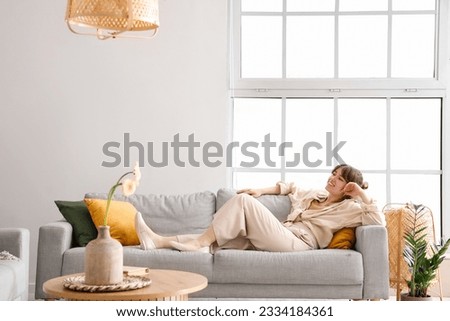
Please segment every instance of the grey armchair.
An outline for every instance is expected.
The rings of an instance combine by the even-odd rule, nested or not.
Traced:
[[[0,301],[11,300],[28,300],[29,267],[30,233],[28,229],[22,228],[0,228],[0,252],[6,251],[20,259],[18,260],[0,260]]]

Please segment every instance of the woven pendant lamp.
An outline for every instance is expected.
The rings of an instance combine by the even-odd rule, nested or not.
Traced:
[[[155,35],[159,26],[159,15],[158,0],[68,0],[66,16],[66,21],[69,29],[76,34],[97,36],[96,37],[102,40],[121,37],[128,38],[150,38]],[[149,35],[142,35],[142,31],[150,31]],[[138,34],[131,35],[131,32],[139,32]]]

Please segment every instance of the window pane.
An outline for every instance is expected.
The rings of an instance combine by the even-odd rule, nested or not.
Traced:
[[[330,78],[334,76],[334,17],[322,16],[297,16],[297,17],[287,17],[287,77],[294,78],[308,77],[317,78],[326,77]]]
[[[261,16],[255,17],[242,16],[241,49],[242,54],[241,61],[241,76],[244,78],[280,78],[282,74],[282,17],[265,17]]]
[[[287,173],[285,181],[288,182],[294,182],[298,187],[306,189],[325,189],[327,181],[331,173],[331,169],[329,173]]]
[[[341,16],[339,19],[339,77],[386,77],[387,75],[387,16]]]
[[[440,170],[441,118],[440,99],[392,99],[391,104],[391,165],[392,169],[405,169],[436,170]]]
[[[339,5],[339,10],[342,11],[383,11],[388,10],[388,0],[340,0]]]
[[[386,169],[386,99],[338,99],[338,135],[339,141],[344,141],[346,142],[339,152],[339,153],[344,160],[358,168],[373,169]]]
[[[244,12],[281,12],[283,8],[283,0],[241,0],[241,10]]]
[[[280,181],[281,177],[280,173],[274,173],[252,172],[235,172],[233,175],[233,188],[237,189],[254,188],[263,188],[273,186],[279,181]]]
[[[239,143],[239,146],[233,148],[234,167],[258,168],[268,168],[273,162],[277,168],[281,166],[280,159],[277,148],[263,148],[263,143],[266,137],[270,138],[270,142],[275,143],[277,147],[280,145],[281,129],[281,99],[235,99],[234,104],[234,129],[233,142]]]
[[[321,12],[328,11],[335,11],[335,0],[323,0],[319,1],[315,0],[287,0],[287,12],[306,12],[317,11]]]
[[[393,10],[434,10],[435,8],[435,1],[437,0],[393,0]]]
[[[368,188],[365,193],[370,197],[372,197],[376,202],[380,212],[386,203],[386,174],[379,174],[369,173],[371,174],[364,173],[364,169],[360,169],[363,173],[364,181],[368,182]]]
[[[429,207],[433,213],[435,225],[435,230],[439,241],[440,237],[440,198],[441,192],[440,175],[414,175],[409,174],[405,175],[392,175],[391,181],[392,197],[392,203],[404,203],[408,202],[416,204],[422,204]]]
[[[405,77],[434,78],[435,26],[435,15],[393,15],[392,42],[392,77]]]
[[[288,99],[286,103],[286,142],[292,143],[292,148],[286,147],[286,168],[326,168],[334,165],[334,159],[330,160],[327,165],[326,149],[327,151],[327,136],[333,141],[332,135],[334,126],[334,104],[332,99]]]

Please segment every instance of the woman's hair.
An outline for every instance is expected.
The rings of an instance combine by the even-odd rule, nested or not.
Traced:
[[[353,182],[357,184],[363,189],[367,189],[368,187],[368,183],[364,181],[361,171],[349,165],[345,164],[340,164],[335,167],[332,172],[334,172],[338,169],[340,168],[341,170],[341,176],[348,182]]]

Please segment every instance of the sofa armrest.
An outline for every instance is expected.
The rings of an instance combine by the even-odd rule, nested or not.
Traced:
[[[389,299],[389,273],[388,250],[387,230],[384,226],[376,225],[371,225],[369,226],[361,226],[356,229],[356,240],[355,249],[362,254],[364,274],[364,286],[362,295],[363,299]]]
[[[0,228],[0,251],[5,250],[19,258],[25,261],[29,260],[30,234],[29,230],[24,228]]]
[[[36,283],[35,292],[35,299],[42,299],[46,298],[42,288],[44,282],[52,278],[60,276],[62,272],[63,256],[65,251],[71,248],[73,229],[70,223],[66,221],[59,221],[45,224],[39,228],[39,234],[37,258]]]

